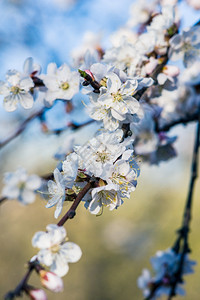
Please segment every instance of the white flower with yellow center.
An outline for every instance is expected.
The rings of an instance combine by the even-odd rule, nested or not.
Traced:
[[[113,118],[117,120],[122,121],[126,119],[126,114],[136,114],[140,107],[139,103],[136,99],[132,97],[133,95],[136,91],[138,85],[137,80],[134,79],[128,80],[123,84],[118,76],[114,73],[113,73],[108,76],[107,83],[107,88],[105,89],[105,93],[101,93],[103,94],[98,98],[98,103],[99,103],[104,106],[105,106],[106,109],[110,109],[111,114]]]
[[[45,98],[51,105],[54,100],[59,99],[67,100],[71,100],[75,94],[79,92],[79,82],[80,80],[79,73],[75,71],[71,71],[69,67],[65,64],[64,64],[58,68],[56,64],[51,62],[48,66],[47,73],[45,76],[44,74],[40,75],[40,77],[43,81],[47,89],[46,96],[45,94]]]
[[[100,211],[102,207],[109,207],[110,210],[112,210],[120,206],[123,202],[120,197],[119,187],[117,185],[111,184],[107,184],[109,185],[103,185],[97,188],[94,188],[91,193],[92,199],[88,207],[89,211],[93,214],[98,214]]]
[[[107,176],[108,177],[107,182],[115,184],[119,186],[121,197],[125,198],[129,198],[130,197],[130,193],[135,190],[137,183],[137,173],[130,167],[129,163],[124,160],[117,160],[115,164],[109,168]]]
[[[0,94],[4,95],[4,106],[5,110],[10,112],[15,111],[19,102],[23,108],[28,109],[32,108],[34,102],[33,97],[30,92],[31,88],[35,87],[34,86],[33,80],[29,77],[22,77],[22,76],[19,71],[14,70],[10,71],[7,72],[6,76],[7,82],[0,81]]]
[[[78,261],[82,256],[82,252],[80,248],[77,244],[70,242],[66,242],[66,231],[64,227],[60,227],[54,224],[51,224],[46,227],[47,231],[45,232],[41,231],[36,233],[32,239],[32,243],[33,247],[38,247],[36,248],[42,249],[37,253],[37,258],[40,263],[50,267],[50,271],[53,272],[59,276],[62,277],[67,274],[69,268],[68,263],[74,263]]]
[[[78,147],[75,149],[80,158],[82,162],[82,168],[85,169],[87,174],[96,176],[100,178],[105,168],[106,169],[108,165],[113,164],[116,160],[126,149],[125,143],[121,142],[123,134],[122,130],[118,130],[112,133],[108,132],[103,132],[90,140],[84,146]]]

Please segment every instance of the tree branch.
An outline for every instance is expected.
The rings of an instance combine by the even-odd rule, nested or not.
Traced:
[[[185,258],[186,254],[190,252],[188,241],[188,238],[190,229],[189,227],[191,219],[191,214],[193,195],[195,182],[197,178],[198,174],[197,167],[198,169],[198,159],[200,143],[200,113],[197,125],[196,133],[196,137],[194,146],[192,162],[191,173],[189,188],[184,211],[183,215],[182,226],[180,230],[178,231],[179,235],[176,242],[175,243],[173,248],[175,252],[179,253],[179,249],[181,245],[181,240],[183,240],[182,250],[180,251],[181,255],[179,264],[178,269],[174,277],[174,281],[172,282],[172,286],[170,294],[168,298],[168,300],[169,300],[173,299],[171,298],[176,295],[176,287],[178,283],[182,282],[182,274],[184,266]]]
[[[89,181],[81,191],[78,195],[70,208],[63,217],[57,224],[59,226],[63,226],[65,222],[69,219],[73,219],[76,214],[76,210],[82,199],[90,189],[91,188],[93,187],[94,183],[94,181]]]
[[[17,130],[13,133],[7,138],[4,141],[0,142],[0,148],[4,147],[7,144],[12,140],[18,136],[25,130],[27,125],[34,119],[37,117],[41,116],[41,115],[45,112],[46,108],[42,108],[42,109],[37,112],[36,112],[31,115],[23,122],[22,123]]]

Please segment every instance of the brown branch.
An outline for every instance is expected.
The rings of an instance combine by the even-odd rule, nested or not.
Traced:
[[[13,133],[7,138],[4,141],[0,142],[0,148],[4,147],[7,144],[18,136],[25,130],[27,125],[34,119],[40,116],[45,112],[46,108],[42,108],[42,109],[36,112],[31,115],[24,121],[22,123],[17,130]]]
[[[86,123],[78,124],[74,123],[70,123],[66,126],[62,128],[53,130],[48,130],[47,133],[59,135],[60,134],[64,131],[70,128],[74,131],[75,131],[88,125],[95,122],[95,120],[93,119],[90,120],[85,122]]]
[[[23,292],[29,278],[31,274],[34,269],[34,265],[30,263],[27,271],[25,275],[18,285],[15,289],[14,291],[10,291],[5,295],[4,299],[7,300],[11,300],[15,298],[17,295],[17,297],[21,297],[22,292]]]
[[[171,300],[176,294],[176,285],[182,281],[182,276],[184,265],[186,254],[190,251],[188,242],[188,238],[190,229],[191,214],[193,195],[195,182],[197,178],[198,174],[198,159],[200,143],[200,113],[199,115],[196,132],[196,137],[194,146],[192,162],[191,173],[189,188],[184,211],[183,215],[182,226],[180,230],[178,231],[179,235],[175,244],[173,248],[177,254],[179,251],[181,240],[183,240],[183,248],[182,248],[180,260],[178,269],[176,273],[175,274],[174,279],[171,285],[171,291],[168,300]]]
[[[70,208],[63,217],[57,224],[59,226],[63,226],[65,222],[69,219],[73,219],[76,214],[76,210],[82,199],[90,189],[91,188],[92,188],[95,182],[89,181],[77,196],[75,200]]]
[[[179,124],[185,125],[191,122],[196,121],[197,121],[199,117],[199,113],[197,112],[193,113],[195,114],[185,116],[180,118],[176,120],[174,120],[170,122],[169,123],[159,127],[159,125],[156,129],[156,132],[164,132],[162,131],[166,132],[169,131],[169,130],[177,125],[181,125]]]
[[[6,199],[7,201],[7,197],[1,197],[0,200],[0,206]]]

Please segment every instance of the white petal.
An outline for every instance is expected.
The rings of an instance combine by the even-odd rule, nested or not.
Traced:
[[[138,110],[140,106],[139,102],[134,98],[132,97],[130,98],[129,96],[126,101],[126,103],[131,114],[133,114],[137,113]]]
[[[39,188],[40,187],[42,182],[41,183],[41,178],[39,176],[35,175],[30,175],[27,180],[26,183],[26,187],[30,189],[35,190]]]
[[[112,107],[111,112],[112,116],[116,119],[120,121],[123,121],[126,117],[123,115],[122,115],[117,111],[113,108]]]
[[[48,249],[42,249],[42,251],[41,249],[37,255],[37,257],[39,261],[47,266],[48,266],[52,265],[53,261],[53,256],[54,256],[52,252]]]
[[[50,199],[49,200],[45,207],[48,208],[50,208],[57,204],[57,203],[60,199],[60,196],[56,195],[54,196]]]
[[[56,168],[54,171],[54,177],[57,184],[62,182],[63,181],[63,177],[60,171]]]
[[[29,93],[24,93],[26,94],[20,93],[19,96],[20,103],[25,109],[29,109],[32,108],[34,102],[33,100],[33,96]]]
[[[54,63],[50,63],[47,68],[47,73],[48,75],[52,75],[56,73],[57,67],[58,66]]]
[[[57,203],[56,209],[54,215],[55,218],[59,218],[58,217],[61,213],[63,206],[63,200],[62,199],[58,201],[60,202]]]
[[[81,257],[82,256],[82,252],[79,246],[76,244],[72,242],[67,242],[62,245],[60,251],[63,256],[64,254],[64,256],[67,261],[67,262],[74,263],[78,261]]]
[[[11,112],[15,110],[16,110],[18,101],[18,96],[10,95],[9,95],[4,98],[4,102],[3,104],[6,111]]]
[[[90,69],[90,70],[95,76],[96,81],[100,82],[101,79],[106,76],[107,68],[107,66],[102,64],[103,63],[96,63],[92,65]]]
[[[34,192],[30,190],[25,188],[22,192],[19,199],[23,204],[29,204],[34,202],[35,200],[35,194]]]
[[[2,196],[8,197],[8,198],[12,199],[16,199],[19,195],[19,188],[16,186],[10,186],[8,185],[4,187],[2,191]]]
[[[19,85],[20,89],[22,89],[28,92],[30,89],[30,88],[34,87],[34,85],[33,81],[30,77],[26,77],[28,78],[25,78],[21,80]]]
[[[33,247],[36,247],[42,249],[50,248],[52,246],[51,243],[49,234],[45,232],[41,231],[40,232],[36,232],[32,239],[32,243]]]
[[[27,75],[32,73],[33,69],[33,59],[32,57],[28,57],[25,61],[24,63],[23,70],[26,75],[27,73]]]
[[[60,227],[56,225],[54,227],[52,223],[51,225],[48,225],[47,228],[51,241],[51,244],[54,245],[59,244],[65,239],[66,235],[66,231],[64,227]]]
[[[102,206],[100,202],[95,199],[93,199],[90,203],[88,209],[89,207],[89,211],[93,214],[98,214]]]
[[[69,269],[69,267],[65,260],[63,260],[61,256],[58,253],[55,257],[53,264],[51,266],[50,270],[56,274],[60,277],[62,277],[66,275]]]
[[[111,93],[115,93],[120,89],[121,85],[121,81],[118,76],[114,73],[110,74],[108,77],[107,84],[107,88],[110,94]]]

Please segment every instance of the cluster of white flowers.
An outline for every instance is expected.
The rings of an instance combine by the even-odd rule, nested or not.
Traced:
[[[24,62],[23,73],[16,70],[9,70],[6,75],[6,82],[0,81],[0,94],[4,96],[4,106],[5,110],[11,112],[17,109],[17,106],[19,102],[23,108],[28,109],[32,108],[34,103],[38,95],[35,92],[37,88],[42,94],[43,104],[48,107],[52,105],[54,100],[58,99],[65,100],[71,100],[75,94],[79,93],[79,85],[80,79],[78,71],[71,71],[69,67],[65,64],[64,64],[58,68],[55,63],[49,63],[47,70],[47,74],[41,74],[41,67],[38,65],[33,63],[33,58],[29,58]]]
[[[79,91],[88,96],[89,104],[85,106],[89,115],[94,121],[100,121],[102,126],[95,136],[81,146],[74,146],[67,144],[59,151],[57,158],[64,159],[53,172],[54,179],[47,182],[49,199],[46,208],[57,206],[54,215],[57,219],[62,211],[64,201],[74,201],[88,183],[92,184],[89,189],[81,199],[91,214],[101,214],[104,207],[108,207],[111,211],[122,205],[124,200],[130,197],[131,193],[135,190],[140,172],[136,157],[138,155],[148,162],[158,164],[161,160],[166,160],[175,156],[173,144],[177,137],[168,137],[161,129],[170,122],[198,112],[200,97],[197,87],[200,83],[200,26],[195,26],[177,34],[179,25],[175,8],[176,0],[166,1],[160,1],[163,5],[161,12],[157,11],[159,1],[143,1],[132,5],[131,12],[132,16],[124,28],[118,31],[111,37],[112,47],[104,52],[100,46],[100,37],[88,33],[85,38],[81,49],[73,52],[74,66],[80,69],[74,71],[68,65],[64,64],[59,67],[54,63],[49,63],[46,74],[41,74],[41,67],[33,63],[33,59],[29,58],[25,61],[23,71],[11,70],[6,74],[6,82],[0,81],[0,94],[4,95],[4,109],[10,112],[16,110],[19,102],[24,109],[30,109],[37,97],[36,89],[42,94],[43,104],[49,108],[54,105],[56,99],[71,101]],[[33,246],[40,249],[39,253],[34,257],[39,263],[48,267],[50,271],[47,276],[45,269],[40,270],[40,275],[48,279],[45,284],[54,276],[52,272],[61,277],[67,273],[69,268],[68,263],[77,262],[82,254],[81,250],[78,245],[66,241],[66,232],[64,228],[52,224],[47,226],[47,232],[37,232],[32,239]],[[150,260],[156,275],[151,278],[150,271],[144,270],[138,281],[138,286],[143,290],[145,298],[151,295],[151,291],[155,290],[154,299],[164,294],[168,295],[180,261],[180,255],[170,249],[163,252],[159,252]],[[5,184],[1,196],[11,199],[17,198],[23,204],[33,203],[35,196],[35,192],[41,185],[41,180],[37,175],[28,176],[24,169],[20,169],[13,173],[7,173],[4,180]],[[186,69],[181,72],[177,66],[165,65],[169,57],[172,60],[182,59]],[[192,273],[193,262],[186,256],[182,274]],[[28,294],[36,299],[45,299],[46,295],[41,290],[31,289]],[[52,290],[56,292],[62,290],[62,283],[60,279]],[[178,295],[184,293],[179,281],[175,291]],[[139,27],[138,35],[130,29],[135,26]],[[161,66],[160,70],[154,74],[155,70]],[[83,86],[80,90],[80,82]]]
[[[86,185],[88,178],[97,178],[97,187],[91,188],[88,193],[82,200],[86,201],[85,205],[91,213],[98,214],[100,210],[103,206],[108,206],[110,210],[118,207],[123,203],[122,199],[130,197],[130,193],[135,190],[137,183],[137,178],[139,175],[139,167],[137,163],[133,158],[132,144],[133,140],[130,138],[122,142],[123,131],[119,129],[113,133],[108,131],[98,133],[95,137],[90,140],[84,145],[75,147],[75,152],[68,155],[62,164],[62,172],[55,168],[54,177],[55,181],[50,180],[48,183],[48,190],[51,198],[46,206],[49,207],[56,205],[55,217],[57,218],[60,214],[62,210],[63,203],[71,195],[77,194]]]
[[[181,254],[176,254],[172,249],[168,249],[164,251],[158,251],[155,256],[151,258],[151,264],[154,271],[154,276],[152,277],[148,269],[143,269],[142,275],[138,279],[138,287],[143,290],[144,297],[148,297],[154,290],[153,299],[157,299],[163,295],[169,295],[172,287],[176,272],[177,272],[180,264]],[[190,274],[194,272],[193,267],[196,263],[196,262],[189,259],[187,254],[184,259],[183,270],[181,274],[184,275]],[[176,285],[175,293],[179,295],[185,295],[185,292],[183,288],[183,283],[177,282],[177,287]]]
[[[111,64],[121,69],[126,71],[129,76],[141,75],[144,76],[147,74],[145,70],[145,66],[149,59],[149,54],[154,51],[158,55],[163,55],[167,52],[167,48],[169,44],[166,37],[168,37],[168,32],[174,24],[175,20],[175,16],[174,7],[169,5],[162,8],[162,13],[155,16],[154,17],[151,23],[147,28],[147,32],[143,33],[139,35],[137,40],[131,43],[130,40],[122,39],[123,43],[117,47],[113,47],[109,49],[105,52],[104,58],[104,62]],[[147,10],[143,7],[147,14],[147,19],[149,15]],[[151,9],[148,2],[147,6]]]

